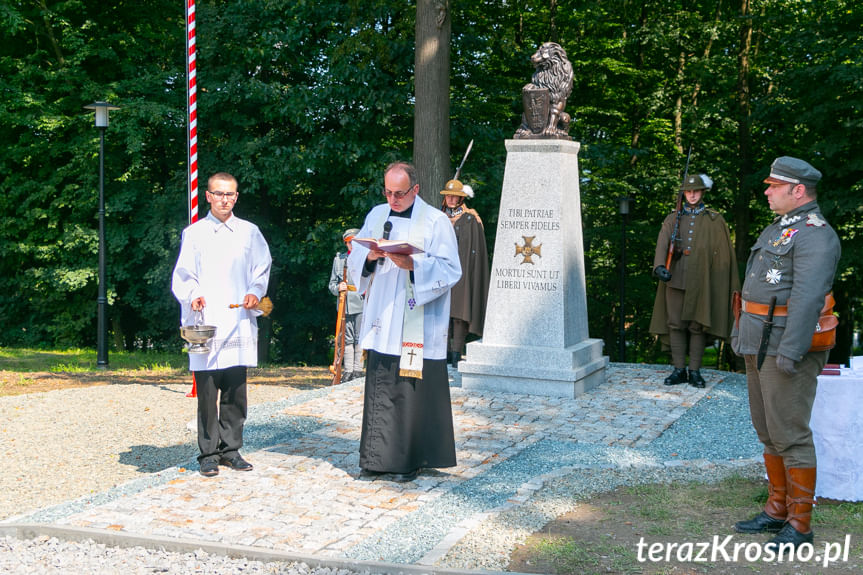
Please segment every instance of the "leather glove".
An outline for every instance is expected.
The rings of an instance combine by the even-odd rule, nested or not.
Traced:
[[[653,274],[660,280],[664,282],[668,282],[672,277],[671,273],[664,265],[660,265],[655,268]]]
[[[786,356],[782,355],[777,355],[776,362],[777,369],[783,373],[790,376],[796,374],[798,370],[796,369],[794,360]]]

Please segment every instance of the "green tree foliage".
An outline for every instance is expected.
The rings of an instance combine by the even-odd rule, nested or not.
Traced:
[[[493,246],[505,159],[504,139],[513,137],[521,116],[521,87],[531,79],[530,55],[544,40],[562,43],[576,72],[567,110],[574,117],[570,133],[579,143],[591,335],[605,339],[607,352],[617,361],[621,232],[618,197],[635,198],[627,224],[626,305],[628,360],[657,360],[662,355],[647,331],[656,283],[649,273],[661,218],[671,210],[689,145],[693,146],[691,170],[708,173],[716,183],[706,201],[725,215],[743,254],[770,217],[760,184],[773,158],[785,154],[806,158],[825,173],[818,200],[844,243],[836,289],[844,341],[836,356],[848,356],[852,313],[859,313],[861,251],[859,198],[863,169],[854,144],[861,139],[861,8],[849,0],[749,0],[749,13],[741,14],[742,0],[451,0],[451,165],[457,165],[470,139],[476,141],[461,177],[477,191],[471,205],[480,211]],[[142,0],[134,5],[86,0],[14,0],[0,5],[0,73],[4,79],[0,109],[0,288],[0,345],[94,345],[96,333],[98,132],[82,106],[98,99],[119,105],[106,132],[106,178],[109,297],[114,341],[128,348],[177,347],[177,307],[168,286],[186,215],[184,13],[175,0]],[[199,168],[202,179],[217,171],[232,171],[241,182],[237,214],[259,223],[272,248],[274,264],[270,293],[277,307],[266,329],[273,361],[324,363],[335,316],[335,303],[325,287],[342,230],[359,225],[368,207],[379,202],[383,165],[410,156],[412,146],[415,3],[405,0],[204,0],[198,3]],[[740,43],[743,26],[751,26],[751,47]]]

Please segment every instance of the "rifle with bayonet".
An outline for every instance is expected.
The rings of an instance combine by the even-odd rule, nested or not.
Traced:
[[[356,287],[348,285],[346,291],[339,291],[337,319],[335,337],[334,363],[330,366],[329,370],[333,376],[331,385],[336,385],[341,382],[343,358],[344,358],[345,342],[346,337],[345,332],[346,324],[347,302],[347,291],[356,291]],[[345,258],[341,282],[347,282],[347,258]]]
[[[686,161],[684,174],[681,186],[678,192],[676,202],[676,217],[670,240],[666,257],[665,268],[670,271],[676,241],[678,241],[680,223],[684,193],[683,188],[686,183],[688,175],[688,169],[691,156],[692,146],[690,143]]]
[[[471,140],[464,154],[463,158],[454,175],[453,180],[458,180],[461,170],[472,148],[474,140]]]

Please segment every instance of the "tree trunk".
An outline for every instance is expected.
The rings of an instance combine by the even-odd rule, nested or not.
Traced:
[[[638,147],[640,135],[640,129],[644,119],[641,116],[641,106],[640,99],[637,99],[633,107],[632,116],[633,120],[631,140],[631,148],[633,151],[630,158],[630,166],[634,166],[638,160],[638,156],[635,151]],[[639,70],[643,69],[645,60],[643,44],[639,44],[636,59],[637,66]],[[643,5],[639,21],[639,30],[643,30],[646,25],[647,17],[647,7]],[[642,95],[643,83],[639,78],[636,85],[636,90],[637,94]]]
[[[684,149],[682,139],[682,115],[684,72],[686,59],[685,52],[681,51],[678,60],[678,68],[676,77],[678,94],[674,106],[673,129],[675,146],[682,155]]]
[[[749,204],[751,194],[747,184],[747,176],[752,173],[751,119],[749,78],[750,74],[750,55],[752,36],[752,24],[750,8],[750,0],[741,0],[741,14],[740,44],[738,60],[737,104],[738,126],[738,185],[735,215],[736,251],[738,263],[744,264],[748,260],[749,244],[748,234],[750,225]]]
[[[416,21],[415,86],[415,109],[413,159],[417,172],[421,197],[432,206],[440,205],[440,191],[452,176],[450,162],[449,88],[451,19],[447,0],[418,0]]]

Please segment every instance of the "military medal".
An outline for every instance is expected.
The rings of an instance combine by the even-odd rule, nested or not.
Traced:
[[[766,275],[765,281],[770,284],[774,285],[779,283],[781,279],[782,273],[779,269],[769,269]]]
[[[785,228],[776,240],[772,242],[773,247],[777,247],[780,245],[787,245],[792,240],[793,236],[797,234],[799,230],[791,228]]]
[[[816,213],[810,213],[807,218],[806,225],[809,226],[821,227],[825,226],[827,222],[823,219]]]
[[[786,216],[782,216],[779,222],[782,227],[787,226],[793,224],[801,219],[801,215],[798,214],[790,217]]]

